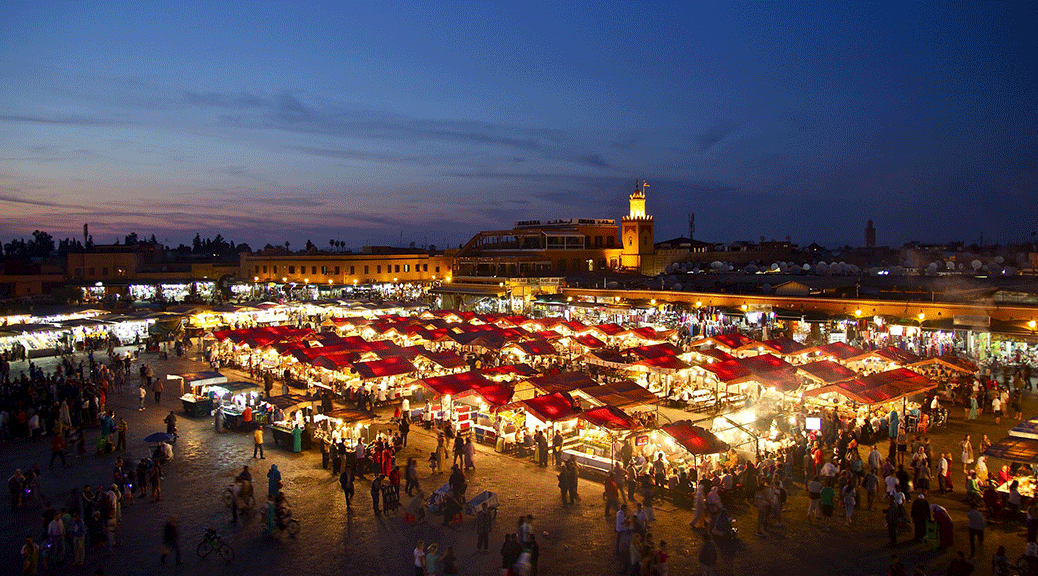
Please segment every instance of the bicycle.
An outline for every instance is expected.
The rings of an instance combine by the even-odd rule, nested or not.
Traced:
[[[234,555],[233,550],[214,529],[208,528],[202,540],[197,546],[196,551],[199,557],[204,558],[214,551],[227,562],[232,561]]]
[[[294,537],[298,534],[300,527],[300,523],[295,519],[291,517],[292,515],[290,509],[284,507],[277,510],[275,517],[275,526],[280,530],[287,530],[290,536]]]

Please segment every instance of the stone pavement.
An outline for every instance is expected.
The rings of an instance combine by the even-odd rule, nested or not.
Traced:
[[[519,515],[533,514],[541,548],[541,575],[620,574],[620,563],[614,558],[612,521],[603,517],[602,484],[581,478],[579,489],[582,501],[572,508],[561,507],[554,472],[478,446],[475,471],[469,474],[470,495],[489,489],[500,494],[501,508],[491,536],[490,554],[477,554],[472,516],[460,527],[444,528],[434,524],[404,525],[402,515],[374,517],[367,483],[358,480],[353,512],[348,514],[336,479],[322,467],[318,452],[294,454],[275,448],[268,432],[266,460],[253,460],[251,434],[214,432],[211,418],[190,419],[182,415],[178,394],[167,388],[160,406],[149,397],[146,412],[136,411],[135,386],[108,402],[130,424],[128,459],[138,458],[149,451],[142,437],[165,428],[160,420],[171,410],[177,411],[180,434],[173,462],[165,468],[162,502],[139,501],[125,508],[119,535],[122,544],[110,555],[102,550],[88,551],[85,568],[58,567],[56,574],[90,574],[100,566],[110,575],[177,574],[285,574],[296,570],[312,575],[411,575],[411,552],[417,540],[455,546],[461,574],[497,575],[504,532],[515,532]],[[721,575],[794,574],[802,575],[885,574],[890,554],[880,511],[860,512],[851,528],[844,528],[835,517],[830,530],[805,522],[806,498],[799,482],[792,485],[782,527],[772,527],[764,538],[754,535],[755,512],[743,505],[734,510],[740,530],[737,540],[719,542]],[[224,488],[245,463],[253,470],[258,500],[263,501],[266,471],[272,463],[281,469],[287,497],[303,528],[295,539],[284,533],[264,534],[264,524],[258,513],[232,524],[229,510],[220,502]],[[6,480],[15,468],[42,464],[44,493],[59,507],[72,487],[111,483],[111,466],[117,456],[71,458],[67,469],[46,470],[50,445],[45,437],[36,442],[19,441],[0,444],[0,472]],[[671,552],[670,574],[697,574],[700,537],[688,528],[691,513],[668,502],[656,506],[655,540],[665,539]],[[42,508],[24,509],[12,514],[6,505],[0,515],[0,574],[20,573],[19,549],[26,530],[40,531]],[[410,455],[418,458],[421,484],[427,493],[446,482],[446,475],[432,477],[424,464],[436,441],[431,434],[417,426],[398,462],[403,464]],[[1024,550],[1021,527],[992,527],[975,574],[990,574],[990,556],[1000,543],[1005,543],[1013,560]],[[183,566],[161,566],[158,559],[162,525],[171,513],[180,518]],[[917,563],[925,563],[929,574],[941,574],[953,555],[907,543],[896,550],[911,573]],[[206,527],[217,528],[235,550],[235,560],[228,564],[214,557],[199,560],[194,551]],[[966,548],[965,505],[961,502],[962,476],[959,464],[955,479],[959,491],[951,498],[935,496],[930,499],[948,507],[956,525],[956,545]],[[953,410],[951,424],[931,436],[936,450],[958,454],[958,442],[966,429],[959,410]],[[166,363],[149,354],[142,359],[155,367],[156,376],[206,368],[198,362],[172,358]],[[985,416],[970,426],[976,445],[982,432],[997,441],[1013,423],[996,426]],[[1031,415],[1036,401],[1029,397],[1024,409]]]

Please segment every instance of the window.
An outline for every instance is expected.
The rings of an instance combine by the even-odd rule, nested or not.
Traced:
[[[257,275],[260,271],[260,267],[261,266],[257,265],[255,267],[255,273],[257,273]]]
[[[612,249],[615,245],[615,237],[611,236],[607,236],[606,239],[607,247]]]
[[[567,271],[566,270],[566,261],[562,259],[561,259],[557,261],[557,270],[561,272]]]
[[[369,267],[370,266],[366,265],[363,267],[363,271],[366,276],[369,272]]]
[[[395,272],[398,273],[400,272],[400,265],[398,264],[396,265],[395,266]]]
[[[424,272],[428,272],[428,264],[423,264],[423,270]]]
[[[295,272],[295,267],[294,265],[288,267],[288,273],[290,274],[294,274]]]
[[[75,276],[80,277],[84,276],[83,275],[83,268],[76,268],[75,271]]]
[[[94,276],[95,274],[95,270],[93,267],[89,267],[91,268],[88,268],[88,276]]]
[[[340,273],[340,268],[339,266],[335,266],[334,269],[334,275],[339,275]],[[351,274],[352,272],[352,266],[351,268]]]
[[[264,274],[267,273],[267,266],[265,265],[263,266],[262,267],[262,271]]]
[[[404,271],[405,273],[410,271],[410,266],[409,264],[405,264],[404,267]]]
[[[602,247],[603,243],[603,237],[601,236],[595,236],[594,246],[597,248]]]
[[[349,268],[349,274],[351,275],[355,274],[355,266],[351,265]],[[338,267],[336,267],[336,273],[338,273]]]
[[[106,267],[103,267],[102,270],[102,275],[106,277],[108,276],[108,270],[110,270]]]
[[[435,272],[438,273],[440,272],[440,267],[438,266],[435,267]]]
[[[274,265],[276,266],[273,266],[273,273],[276,274],[278,273],[278,266]]]
[[[321,269],[321,274],[327,275],[327,266],[322,266]]]
[[[377,265],[376,268],[376,272],[379,274],[383,273],[382,272],[382,267],[381,265]]]
[[[311,274],[316,274],[317,272],[317,267],[315,266],[311,266]]]

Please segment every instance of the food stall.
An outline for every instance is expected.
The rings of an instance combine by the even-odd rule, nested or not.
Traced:
[[[295,438],[300,437],[299,449],[305,450],[310,448],[309,438],[302,431],[306,423],[306,411],[312,408],[313,400],[310,396],[298,394],[288,394],[268,397],[266,403],[270,405],[271,409],[266,415],[272,415],[275,410],[283,414],[283,420],[270,420],[268,427],[272,432],[276,446],[283,446],[297,453]],[[262,423],[258,419],[256,423]],[[254,413],[254,418],[258,417]]]
[[[648,462],[653,462],[661,452],[669,467],[668,478],[675,470],[683,468],[690,471],[700,466],[702,458],[712,458],[712,464],[716,464],[717,455],[728,452],[729,446],[709,431],[687,420],[681,420],[663,426],[645,436],[636,438],[635,447],[642,452]]]
[[[330,444],[336,443],[340,440],[345,440],[347,446],[353,446],[358,439],[366,439],[366,433],[371,423],[375,421],[376,415],[371,412],[350,408],[337,408],[332,411],[314,416],[315,427],[313,440]]]
[[[1013,476],[1006,482],[1000,484],[996,489],[999,493],[1008,494],[1012,481],[1017,480],[1019,493],[1026,498],[1033,498],[1038,480],[1034,472],[1034,467],[1038,465],[1038,419],[1032,419],[1019,424],[1009,431],[1009,435],[988,447],[984,452],[984,456],[1008,462],[1012,465]],[[989,478],[997,478],[997,468],[989,465]],[[1031,467],[1019,466],[1025,463]]]
[[[610,473],[615,458],[616,444],[632,432],[641,429],[641,424],[635,419],[619,408],[606,405],[582,412],[578,417],[577,434],[563,443],[563,460],[573,459],[585,470],[593,471],[604,475]]]
[[[167,374],[167,380],[176,382],[182,395],[181,400],[186,416],[208,416],[214,408],[214,395],[209,388],[214,385],[227,383],[227,377],[218,372],[210,371],[175,374]]]
[[[509,405],[522,420],[521,425],[530,435],[540,428],[549,433],[550,438],[556,429],[561,431],[564,438],[574,435],[576,431],[576,419],[579,413],[574,410],[569,398],[560,391],[515,402]]]
[[[924,376],[904,368],[863,376],[808,390],[803,393],[805,403],[816,404],[837,410],[842,416],[866,419],[871,417],[874,409],[884,413],[890,410],[899,410],[907,423],[918,422],[923,415],[918,403],[908,401],[908,397],[928,391],[938,386],[935,382]],[[810,399],[817,396],[821,401]],[[914,425],[909,429],[914,431]]]
[[[513,388],[507,384],[490,382],[486,384],[474,383],[470,389],[457,393],[454,397],[454,406],[461,404],[470,406],[469,416],[470,426],[476,441],[488,444],[495,445],[497,438],[497,425],[498,419],[497,412],[504,406],[511,402],[513,395]]]

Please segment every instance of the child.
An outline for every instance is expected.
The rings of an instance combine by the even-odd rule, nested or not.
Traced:
[[[437,452],[434,451],[430,453],[429,461],[430,469],[434,474],[439,467],[438,457]]]

